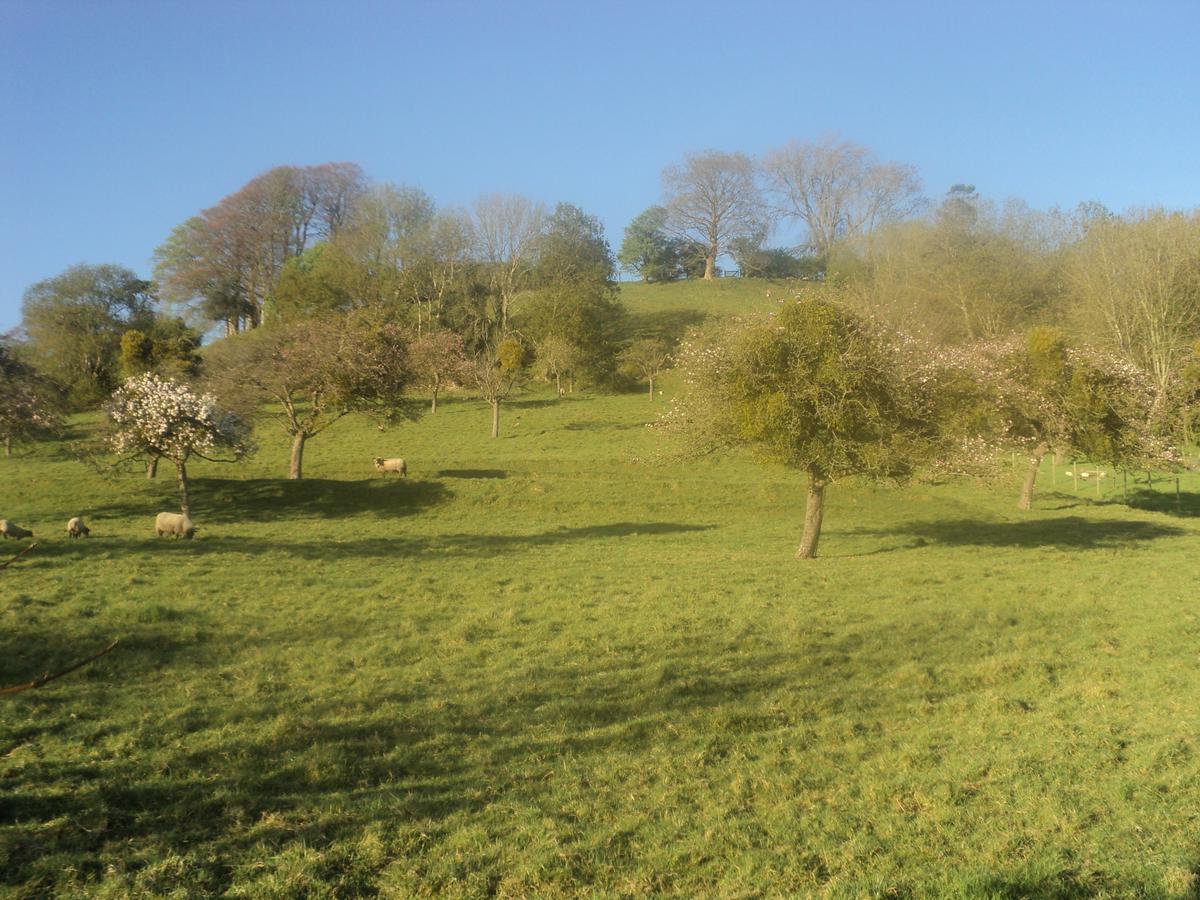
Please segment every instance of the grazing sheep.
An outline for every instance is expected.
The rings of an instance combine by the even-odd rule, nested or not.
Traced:
[[[20,527],[6,519],[0,519],[0,534],[6,539],[27,539],[33,537],[33,532]]]
[[[69,520],[66,527],[67,532],[71,538],[77,538],[81,536],[90,536],[90,530],[85,524],[81,516],[76,516]]]
[[[401,458],[374,458],[374,465],[376,470],[382,473],[386,473],[393,472],[397,473],[402,477],[406,477],[407,473],[407,466],[405,460]]]
[[[162,512],[156,516],[155,527],[157,536],[172,535],[177,539],[181,537],[191,540],[198,528],[185,514]]]

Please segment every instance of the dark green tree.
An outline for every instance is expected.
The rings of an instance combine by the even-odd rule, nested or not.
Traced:
[[[77,408],[95,404],[109,395],[116,386],[120,377],[119,359],[122,335],[131,328],[147,330],[153,327],[155,300],[151,284],[124,267],[113,265],[77,265],[54,277],[37,283],[26,291],[23,300],[23,327],[29,341],[29,356],[36,367],[65,388],[69,402]]]

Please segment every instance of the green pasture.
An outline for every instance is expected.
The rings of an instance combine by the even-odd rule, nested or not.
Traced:
[[[1200,478],[1132,484],[1127,505],[1116,477],[1096,490],[1044,475],[1033,513],[1017,513],[1018,469],[990,483],[833,486],[818,561],[794,562],[806,486],[797,475],[740,457],[685,463],[658,460],[659,434],[647,427],[662,406],[643,396],[577,392],[559,401],[537,390],[503,407],[501,439],[491,440],[486,405],[452,395],[434,416],[385,430],[351,419],[309,442],[303,482],[286,482],[288,440],[263,424],[259,454],[240,466],[194,466],[195,541],[154,538],[154,513],[178,508],[171,473],[101,475],[56,444],[0,459],[0,514],[35,530],[39,548],[0,574],[0,687],[63,667],[120,637],[114,653],[46,687],[0,699],[0,896],[470,896],[1196,897],[1200,859],[1200,614],[1197,609]],[[707,306],[699,284],[625,288],[636,328],[671,330],[687,319],[775,301],[730,280]],[[408,481],[373,473],[372,456],[405,456]],[[65,521],[83,512],[93,537],[69,541]]]

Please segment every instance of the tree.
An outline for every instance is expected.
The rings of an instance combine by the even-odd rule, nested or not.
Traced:
[[[665,282],[680,279],[686,275],[683,259],[683,242],[670,236],[666,230],[668,212],[664,206],[652,206],[633,219],[625,229],[623,240],[617,257],[623,269],[637,274],[648,283]]]
[[[882,319],[895,328],[935,344],[963,344],[999,338],[1050,318],[1060,301],[1062,248],[1070,238],[1052,213],[1039,213],[1009,204],[1001,212],[978,197],[970,186],[957,186],[934,212],[923,219],[892,223],[878,228],[859,241],[839,244],[829,262],[830,278],[850,281],[854,306],[865,314]]]
[[[471,368],[471,378],[481,398],[488,402],[492,412],[491,425],[491,437],[499,438],[500,405],[522,381],[527,363],[527,351],[523,344],[513,336],[504,339],[494,348],[487,348],[474,359]]]
[[[807,227],[809,248],[818,256],[827,256],[837,241],[863,234],[884,223],[906,218],[920,207],[920,183],[914,168],[894,163],[879,163],[867,148],[829,135],[814,142],[793,141],[765,156],[762,166],[777,212],[782,216],[800,220]]]
[[[110,445],[119,456],[170,460],[177,466],[181,511],[190,516],[190,498],[187,463],[194,456],[215,461],[235,461],[250,451],[249,429],[241,418],[218,407],[216,399],[212,394],[197,394],[189,387],[173,379],[149,373],[127,380],[114,394],[106,408],[111,428]]]
[[[717,258],[729,249],[729,243],[736,238],[760,233],[768,219],[755,178],[756,172],[753,162],[744,154],[706,151],[688,155],[681,164],[670,166],[663,171],[664,206],[667,211],[665,227],[672,236],[685,241],[701,243],[705,249],[704,280],[714,278]]]
[[[687,387],[667,417],[667,424],[689,436],[692,452],[713,452],[730,446],[747,445],[762,459],[805,472],[809,481],[803,533],[796,558],[815,558],[823,520],[825,487],[832,481],[851,476],[902,478],[927,454],[926,425],[918,419],[908,383],[898,369],[898,358],[874,327],[828,296],[828,288],[807,290],[761,325],[732,327],[685,342],[679,359]]]
[[[825,262],[823,258],[812,255],[798,256],[784,248],[764,248],[761,241],[753,237],[736,239],[730,243],[730,251],[742,275],[748,277],[771,279],[794,279],[820,280],[824,276]]]
[[[275,326],[224,340],[212,348],[206,362],[216,385],[241,408],[252,409],[264,403],[260,412],[275,421],[292,440],[288,478],[301,479],[306,442],[349,414],[366,413],[386,418],[410,413],[402,393],[410,378],[405,334],[398,325],[376,319],[366,311]]]
[[[0,342],[0,440],[3,444],[5,456],[11,456],[14,443],[37,440],[56,436],[61,432],[62,421],[58,411],[59,399],[53,386],[31,367],[16,358],[7,344]]]
[[[415,338],[408,347],[409,363],[414,377],[430,390],[432,395],[431,413],[436,413],[439,393],[445,381],[461,379],[467,371],[467,359],[462,336],[445,329],[436,331],[427,331]]]
[[[945,380],[949,373],[958,373],[976,387],[956,394],[953,405],[959,422],[984,423],[970,435],[988,440],[996,450],[1011,448],[1028,451],[1028,463],[1018,502],[1018,509],[1031,509],[1041,462],[1052,451],[1081,453],[1096,462],[1125,467],[1152,456],[1161,456],[1168,447],[1154,434],[1146,415],[1153,394],[1148,379],[1136,368],[1084,346],[1073,346],[1060,330],[1040,325],[1027,333],[939,352],[934,365],[941,371],[935,378]]]
[[[507,334],[510,309],[513,299],[527,284],[537,258],[536,253],[546,214],[542,204],[519,195],[490,194],[480,197],[474,204],[475,228],[479,253],[488,270],[497,306],[493,318],[497,334]]]
[[[141,329],[129,329],[121,336],[120,349],[120,370],[123,377],[127,378],[153,371],[160,374],[183,378],[195,377],[199,370],[200,360],[199,351],[201,336],[180,318],[157,317]]]
[[[665,341],[657,338],[644,338],[634,342],[621,353],[622,369],[649,382],[649,400],[654,401],[654,381],[669,364],[671,357],[670,350]]]
[[[559,204],[547,221],[545,231],[538,243],[538,259],[532,274],[535,288],[524,296],[515,320],[522,334],[539,347],[549,338],[560,338],[576,349],[574,366],[586,370],[596,380],[604,379],[612,373],[617,335],[626,316],[612,279],[614,262],[598,219],[569,204]]]
[[[109,395],[119,380],[120,337],[129,328],[150,328],[154,317],[154,297],[150,283],[137,277],[132,271],[116,265],[77,265],[54,277],[34,284],[25,293],[23,300],[23,327],[28,339],[30,357],[37,368],[65,387],[70,402],[77,407],[94,403]]]
[[[1189,359],[1200,328],[1200,213],[1184,214],[1153,210],[1129,218],[1093,217],[1081,241],[1068,256],[1067,274],[1072,304],[1069,317],[1081,333],[1091,336],[1152,376],[1155,386],[1154,409],[1161,412],[1174,382]]]
[[[174,229],[166,242],[157,249],[155,276],[165,299],[184,306],[199,304],[200,314],[209,321],[224,322],[229,333],[261,324],[267,301],[274,290],[284,264],[318,241],[335,239],[348,224],[364,188],[362,170],[353,163],[328,163],[309,167],[279,166],[251,180],[244,187]]]
[[[569,341],[556,335],[549,335],[541,340],[536,347],[535,363],[542,377],[554,380],[556,385],[556,395],[561,398],[564,393],[562,386],[562,377],[567,376],[573,391],[575,370],[582,364],[583,354],[579,348]]]

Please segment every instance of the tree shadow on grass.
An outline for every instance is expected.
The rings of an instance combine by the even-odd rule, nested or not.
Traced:
[[[290,518],[345,518],[367,513],[389,517],[405,517],[447,500],[452,493],[438,481],[377,478],[366,480],[309,479],[293,480],[266,478],[241,480],[210,478],[191,479],[192,518],[201,525],[273,521]],[[99,520],[105,516],[147,516],[148,530],[157,511],[148,511],[143,501],[138,503],[111,504],[94,511],[94,517]],[[178,511],[169,504],[165,511]]]
[[[909,535],[916,541],[955,546],[1026,547],[1056,547],[1066,549],[1092,549],[1125,547],[1162,538],[1186,535],[1188,531],[1172,525],[1132,520],[1098,521],[1074,517],[1014,522],[992,522],[969,519],[951,519],[912,523],[892,529],[869,529],[846,532],[855,535]]]
[[[1129,492],[1127,505],[1134,508],[1187,518],[1200,517],[1200,493],[1191,491],[1181,491],[1177,496],[1172,486],[1172,490],[1162,492],[1146,488],[1141,488]]]
[[[703,311],[692,309],[678,309],[632,314],[626,319],[625,336],[631,339],[658,338],[671,343],[677,342],[690,327],[701,324],[707,318]]]
[[[547,547],[581,541],[691,533],[713,529],[718,526],[663,522],[621,522],[611,524],[559,529],[533,534],[458,533],[423,536],[397,535],[386,537],[345,540],[315,540],[301,541],[236,535],[231,528],[204,527],[192,541],[149,537],[144,540],[115,538],[108,541],[104,552],[114,556],[138,553],[151,557],[196,557],[229,554],[273,555],[314,560],[333,560],[345,558],[398,559],[426,554],[442,556],[487,557],[508,552]],[[56,545],[54,556],[76,558],[98,551],[66,542]]]
[[[501,803],[534,807],[551,786],[545,773],[557,758],[602,761],[611,754],[643,753],[647,744],[670,742],[676,726],[707,719],[715,705],[770,694],[807,665],[797,655],[769,653],[753,660],[715,644],[699,648],[693,643],[677,647],[667,659],[619,666],[570,660],[539,668],[535,679],[441,697],[438,688],[383,692],[369,705],[341,703],[336,691],[322,690],[322,702],[285,712],[276,702],[261,701],[256,710],[211,708],[194,713],[187,736],[162,733],[162,752],[91,759],[85,763],[61,758],[44,760],[22,773],[22,788],[0,804],[0,826],[6,827],[7,864],[0,872],[0,886],[55,878],[61,869],[38,868],[42,857],[69,858],[73,869],[85,878],[101,878],[115,857],[132,870],[172,853],[192,860],[185,869],[167,874],[188,879],[169,887],[215,895],[269,867],[275,854],[295,845],[322,851],[341,840],[355,841],[365,833],[417,828],[430,852],[468,817]],[[702,741],[713,761],[730,753],[741,736],[787,727],[777,716],[739,719],[736,732]],[[239,721],[276,723],[246,733]],[[87,790],[64,790],[64,785],[83,783]],[[321,894],[329,884],[309,888]]]

